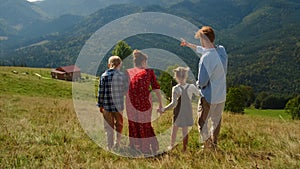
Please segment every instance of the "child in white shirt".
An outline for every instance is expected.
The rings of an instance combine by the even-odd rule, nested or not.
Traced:
[[[183,147],[182,151],[185,152],[187,147],[188,141],[188,127],[193,125],[194,122],[193,117],[192,102],[191,102],[193,94],[199,96],[200,94],[199,90],[197,89],[195,85],[186,83],[187,77],[188,79],[188,74],[189,68],[181,67],[176,68],[178,69],[174,69],[175,78],[178,84],[172,88],[172,102],[165,107],[158,110],[162,113],[173,108],[173,125],[171,137],[171,145],[167,148],[171,149],[173,148],[176,140],[176,137],[179,126],[180,127],[182,128],[183,142]]]

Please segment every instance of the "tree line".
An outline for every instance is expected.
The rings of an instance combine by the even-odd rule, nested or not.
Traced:
[[[227,96],[225,106],[225,110],[229,112],[236,113],[244,113],[245,108],[250,107],[254,107],[257,109],[285,109],[287,113],[291,115],[293,119],[300,119],[300,95],[296,96],[289,96],[277,94],[278,95],[266,92],[255,93],[251,86],[243,85],[239,85],[237,86],[229,86],[227,90]],[[179,66],[177,65],[171,65],[164,71],[160,70],[156,71],[160,83],[161,89],[164,93],[167,100],[171,102],[171,91],[173,86],[177,84],[173,76],[172,70]],[[124,41],[119,41],[112,51],[112,54],[120,56],[123,59],[130,55],[132,51],[131,47]]]

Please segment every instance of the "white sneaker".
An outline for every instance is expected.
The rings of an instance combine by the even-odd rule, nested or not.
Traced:
[[[171,145],[167,147],[168,152],[169,151],[173,149],[173,147]]]

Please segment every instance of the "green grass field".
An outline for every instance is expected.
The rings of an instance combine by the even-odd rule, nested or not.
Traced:
[[[106,151],[100,147],[88,137],[82,128],[75,112],[72,98],[72,83],[50,79],[50,70],[46,69],[0,67],[0,86],[1,90],[0,97],[0,168],[177,168],[276,168],[300,168],[300,134],[299,129],[300,121],[293,121],[281,110],[263,110],[247,109],[244,115],[236,115],[224,112],[219,142],[219,149],[215,151],[204,151],[200,149],[199,135],[195,125],[189,133],[189,144],[187,153],[181,153],[181,144],[171,151],[156,157],[140,159],[121,157]],[[158,122],[153,124],[157,133],[161,132],[168,124],[161,124],[162,121],[169,121],[171,112],[167,112]],[[47,78],[40,79],[33,73],[38,73]],[[13,73],[12,70],[18,70],[18,74]],[[27,71],[28,75],[20,73]]]
[[[51,75],[50,74],[51,70],[49,69],[30,68],[8,67],[0,67],[0,76],[1,80],[0,84],[1,90],[1,94],[16,95],[35,96],[54,97],[71,98],[72,94],[72,86],[70,82],[55,80],[51,79]],[[38,74],[42,76],[41,78],[34,74]]]
[[[248,108],[244,110],[246,115],[255,116],[267,117],[274,118],[279,118],[283,120],[287,120],[291,119],[291,116],[284,111],[286,110],[260,110],[252,108]]]

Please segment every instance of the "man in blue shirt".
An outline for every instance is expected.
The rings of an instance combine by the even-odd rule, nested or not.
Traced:
[[[226,77],[227,71],[228,57],[226,51],[224,47],[220,45],[214,45],[215,36],[214,32],[212,28],[208,26],[204,26],[196,33],[195,37],[200,39],[201,46],[197,46],[182,39],[181,46],[186,46],[191,48],[195,50],[202,55],[199,62],[199,68],[197,85],[200,89],[201,97],[199,101],[198,111],[199,117],[198,121],[199,129],[202,139],[204,142],[203,148],[217,148],[217,142],[221,124],[222,114],[225,105],[226,97]],[[210,119],[212,123],[209,130],[208,123]]]
[[[122,115],[124,108],[124,96],[128,89],[128,77],[124,73],[120,71],[121,65],[122,67],[122,62],[119,56],[110,56],[108,63],[109,70],[108,68],[101,76],[98,93],[98,107],[100,108],[100,112],[102,113],[105,120],[104,125],[105,130],[107,135],[108,149],[115,147],[119,147],[121,139],[121,135],[123,127],[123,119]],[[115,127],[117,132],[117,138],[115,146],[114,144],[114,131]]]

